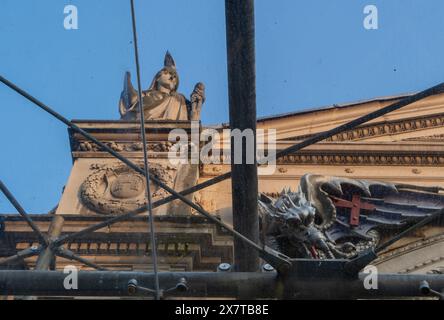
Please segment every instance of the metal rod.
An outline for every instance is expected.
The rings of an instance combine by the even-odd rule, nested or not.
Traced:
[[[19,213],[21,215],[31,228],[37,235],[41,244],[44,245],[48,245],[48,241],[47,237],[43,234],[39,228],[32,220],[17,200],[2,181],[0,179],[0,188],[6,197],[16,209]]]
[[[136,66],[138,90],[138,102],[140,115],[141,133],[143,148],[146,188],[147,203],[149,215],[149,221],[151,241],[151,248],[153,260],[153,269],[155,277],[155,285],[154,287],[156,300],[160,300],[160,291],[158,273],[157,251],[155,230],[154,225],[152,202],[152,197],[150,187],[150,175],[147,149],[146,142],[145,122],[143,105],[142,92],[139,57],[138,44],[135,9],[134,6],[134,0],[130,0],[131,6],[132,24]]]
[[[188,291],[169,293],[172,297],[241,297],[272,299],[280,298],[285,299],[348,299],[406,297],[421,297],[420,285],[423,281],[427,281],[431,289],[440,292],[444,286],[444,275],[424,275],[378,274],[378,289],[369,290],[364,287],[364,279],[369,274],[361,274],[355,279],[331,278],[320,277],[311,279],[303,279],[296,277],[281,279],[272,272],[264,273],[250,272],[170,272],[159,274],[160,279],[166,288],[173,287],[183,278],[187,280]],[[0,295],[18,295],[29,294],[43,296],[131,296],[128,286],[129,282],[135,279],[140,286],[148,288],[152,287],[155,276],[151,273],[116,271],[78,271],[78,290],[66,290],[63,285],[66,273],[53,271],[25,271],[7,270],[0,272]]]
[[[288,261],[285,260],[284,255],[276,256],[270,248],[265,248],[252,241],[215,217],[201,207],[196,204],[165,184],[153,175],[151,175],[151,180],[157,185],[182,201],[191,207],[211,221],[219,225],[224,228],[235,237],[248,244],[253,249],[258,251],[263,259],[274,266],[278,270],[279,266],[270,261],[274,261],[279,260],[280,264],[288,266]],[[117,152],[113,150],[108,146],[101,142],[85,131],[35,98],[0,75],[0,81],[21,95],[35,104],[42,109],[50,114],[87,139],[93,142],[140,174],[145,175],[145,171]]]
[[[444,209],[440,209],[435,212],[431,215],[426,218],[425,218],[416,224],[413,225],[407,229],[401,232],[395,236],[391,239],[380,245],[375,249],[375,252],[378,253],[384,250],[407,235],[416,230],[426,225],[439,217],[444,214]]]
[[[32,246],[32,247],[22,250],[18,252],[14,255],[9,257],[0,259],[0,266],[7,265],[13,263],[18,260],[20,260],[37,255],[41,252],[42,248],[41,246]]]
[[[240,152],[242,153],[241,163],[235,163],[236,158],[240,155],[235,155],[237,142],[231,136],[231,160],[232,209],[234,229],[246,236],[254,242],[259,243],[259,223],[257,197],[258,193],[258,184],[256,150],[256,96],[255,51],[254,0],[225,0],[225,7],[227,43],[227,57],[230,125],[231,130],[249,131],[253,133],[254,141],[242,139]],[[236,271],[245,272],[254,272],[259,270],[259,259],[257,251],[252,251],[248,245],[234,238],[234,266]],[[246,145],[251,142],[253,146]],[[252,151],[252,155],[246,153]],[[251,162],[247,164],[247,158]]]
[[[71,260],[74,260],[79,262],[85,265],[100,271],[107,271],[107,269],[98,265],[93,262],[89,260],[79,256],[70,250],[62,247],[60,247],[56,252],[57,256]]]

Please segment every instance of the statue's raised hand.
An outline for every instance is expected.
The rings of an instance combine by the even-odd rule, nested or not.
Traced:
[[[205,102],[205,85],[200,82],[195,85],[195,87],[190,97],[191,105],[190,120],[196,120],[196,121],[200,120],[200,115],[203,103]]]

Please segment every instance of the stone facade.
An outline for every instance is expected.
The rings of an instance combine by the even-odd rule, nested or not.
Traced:
[[[427,186],[444,186],[442,171],[444,164],[444,94],[440,93],[356,128],[350,130],[278,160],[275,174],[259,176],[259,190],[269,195],[277,194],[285,187],[296,188],[302,175],[309,173],[358,179],[376,180]],[[58,207],[54,213],[34,217],[42,230],[48,230],[54,215],[64,217],[63,233],[72,233],[90,225],[121,214],[144,204],[144,178],[126,167],[103,150],[70,130],[73,166]],[[225,262],[231,263],[233,258],[232,239],[224,230],[210,223],[177,200],[154,210],[161,270],[215,270],[218,264]],[[147,216],[143,214],[135,218],[109,226],[67,244],[70,250],[109,269],[124,270],[151,270],[151,260]],[[316,133],[328,130],[399,100],[400,96],[313,110],[259,119],[258,129],[277,129],[276,149],[281,150]],[[190,134],[191,126],[189,121],[158,120],[146,122],[151,173],[173,189],[179,191],[229,171],[230,164],[171,164],[167,156],[175,144],[167,139],[171,129],[181,129]],[[382,272],[420,273],[443,272],[444,226],[435,223],[422,229],[392,246],[376,263]],[[74,121],[77,125],[135,163],[142,166],[143,156],[138,122],[130,121]],[[227,180],[188,196],[206,210],[231,224],[231,181]],[[13,216],[4,216],[6,229],[0,247],[0,256],[8,256],[38,241],[25,223]],[[221,133],[226,126],[218,127],[222,138],[216,143],[221,150],[229,148],[229,138]],[[153,202],[168,195],[153,185]],[[28,258],[16,268],[34,268],[35,258]],[[54,266],[58,269],[73,262],[58,257]]]

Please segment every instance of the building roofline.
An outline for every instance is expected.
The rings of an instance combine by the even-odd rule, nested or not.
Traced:
[[[257,119],[257,123],[261,122],[294,116],[312,113],[314,112],[325,111],[334,109],[338,109],[345,108],[367,103],[378,102],[385,102],[390,101],[397,100],[411,96],[418,92],[412,93],[407,93],[389,96],[385,96],[366,99],[336,104],[328,105],[317,107],[306,108],[301,110],[278,114],[259,117]],[[217,127],[221,128],[225,128],[229,127],[229,123],[223,123],[219,126],[215,125],[205,126],[206,127],[211,127],[215,128]],[[438,93],[444,93],[444,91]]]
[[[262,117],[258,117],[257,121],[262,122],[276,119],[283,118],[300,115],[307,114],[320,111],[325,111],[333,109],[338,109],[345,108],[367,103],[378,102],[384,102],[402,99],[416,94],[417,93],[406,93],[402,94],[390,96],[386,96],[367,99],[360,100],[349,102],[337,104],[328,105],[319,107],[314,107],[300,110],[300,111],[289,112],[275,115],[264,116]]]

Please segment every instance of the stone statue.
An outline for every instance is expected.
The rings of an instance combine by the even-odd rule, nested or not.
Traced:
[[[333,259],[337,257],[345,257],[336,243],[329,241],[321,228],[315,222],[316,214],[316,210],[306,198],[305,194],[301,191],[292,193],[290,189],[284,189],[278,199],[274,200],[262,194],[259,201],[259,211],[261,231],[261,239],[264,244],[293,258],[317,258],[321,255],[328,259]],[[348,247],[355,249],[351,243],[345,243],[344,249],[348,250]]]
[[[205,86],[201,83],[197,83],[192,94],[191,93],[190,101],[185,98],[185,96],[177,92],[179,85],[179,79],[174,60],[168,51],[165,56],[164,66],[155,76],[148,90],[142,92],[144,115],[145,120],[200,120],[200,114],[205,98]],[[134,88],[131,82],[131,74],[126,72],[124,82],[124,88],[122,92],[119,104],[119,111],[123,120],[136,120],[140,119],[140,115],[138,101],[138,93]]]
[[[437,187],[426,187],[377,181],[352,179],[310,174],[306,174],[301,178],[299,192],[293,192],[289,189],[284,189],[276,199],[262,193],[259,198],[259,211],[261,231],[261,239],[264,244],[293,258],[327,259],[356,257],[360,252],[377,246],[381,241],[383,237],[390,237],[429,216],[444,206],[444,195],[438,192],[444,189]]]

